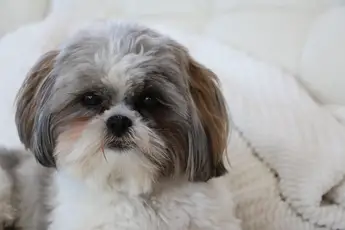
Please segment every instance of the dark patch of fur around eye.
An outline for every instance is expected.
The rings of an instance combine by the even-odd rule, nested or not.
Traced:
[[[110,94],[115,94],[109,90],[105,88],[94,88],[86,89],[80,92],[74,93],[74,100],[70,103],[75,105],[76,106],[77,105],[94,112],[98,114],[102,113],[106,110],[110,108],[112,99],[112,95]],[[87,97],[93,97],[93,99],[95,103],[91,104],[86,101]]]
[[[160,174],[163,178],[184,172],[187,166],[186,152],[188,148],[188,117],[185,110],[186,104],[185,106],[186,101],[178,86],[168,80],[168,77],[154,76],[150,75],[148,79],[139,83],[133,83],[126,96],[125,102],[140,114],[148,127],[150,128],[162,138],[166,146],[165,152],[168,154],[164,162],[156,162],[155,159],[151,159],[155,165],[160,168]],[[158,101],[154,107],[148,107],[143,104],[143,100],[147,97],[151,97]]]
[[[146,89],[138,95],[136,97],[134,100],[134,106],[139,112],[143,111],[150,112],[156,112],[161,111],[165,104],[164,99],[161,94],[161,93],[151,88],[152,89],[148,88],[149,89]]]
[[[148,82],[144,83],[146,84],[141,84],[130,90],[131,92],[127,94],[125,100],[127,104],[131,106],[131,107],[142,115],[144,119],[152,118],[156,114],[163,114],[169,111],[169,102],[166,97],[161,91],[161,89],[157,86]]]

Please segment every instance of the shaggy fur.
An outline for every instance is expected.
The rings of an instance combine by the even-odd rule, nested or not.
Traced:
[[[226,106],[215,75],[193,59],[185,48],[175,41],[148,28],[132,24],[109,21],[97,23],[79,32],[59,48],[44,55],[31,70],[18,95],[16,122],[21,141],[33,154],[40,164],[36,164],[33,158],[21,161],[15,169],[19,181],[15,194],[19,201],[17,227],[25,229],[76,230],[116,229],[180,230],[238,229],[238,222],[232,217],[233,210],[230,192],[220,177],[226,173],[224,162],[229,130]]]

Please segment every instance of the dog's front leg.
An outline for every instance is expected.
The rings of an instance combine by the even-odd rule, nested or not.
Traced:
[[[15,169],[19,162],[19,159],[16,151],[9,151],[1,147],[0,148],[0,230],[14,229],[13,227],[14,223],[17,218],[16,214],[15,201],[15,196],[14,192],[15,188],[15,177],[14,175]]]
[[[12,179],[8,173],[0,166],[0,230],[4,230],[6,226],[10,226],[12,225],[15,218],[15,212],[14,208],[12,204],[12,200],[13,183]]]

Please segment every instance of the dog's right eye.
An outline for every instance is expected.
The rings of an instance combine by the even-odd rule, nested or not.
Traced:
[[[81,97],[80,101],[83,106],[88,107],[97,107],[103,104],[103,99],[102,97],[98,95],[93,92],[88,92],[84,94]]]

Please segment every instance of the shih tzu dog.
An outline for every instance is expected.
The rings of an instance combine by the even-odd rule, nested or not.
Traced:
[[[16,214],[15,228],[26,230],[233,230],[240,229],[238,221],[234,216],[231,195],[222,176],[226,173],[225,160],[229,128],[228,116],[224,99],[216,75],[192,58],[184,47],[170,38],[144,26],[123,22],[103,21],[84,28],[66,41],[59,49],[50,51],[40,58],[28,75],[20,90],[17,100],[16,122],[21,141],[32,154],[23,153],[25,160],[20,158],[15,170],[15,184],[12,192]]]

